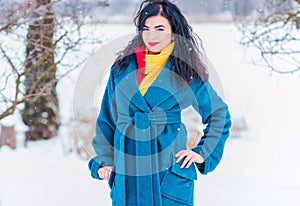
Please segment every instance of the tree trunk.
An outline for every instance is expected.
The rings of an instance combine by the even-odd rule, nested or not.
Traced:
[[[29,26],[27,36],[26,58],[25,67],[25,94],[31,96],[28,102],[27,100],[24,108],[22,111],[22,118],[24,122],[30,129],[26,132],[26,139],[30,139],[34,140],[41,139],[47,139],[56,136],[60,125],[59,108],[56,90],[56,66],[54,58],[55,45],[53,42],[53,37],[55,30],[55,15],[52,9],[51,0],[34,0],[32,6],[34,7]]]

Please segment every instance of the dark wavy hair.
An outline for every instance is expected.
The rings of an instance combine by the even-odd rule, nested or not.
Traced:
[[[160,15],[168,19],[171,26],[174,37],[175,46],[170,58],[172,65],[172,70],[178,74],[187,83],[191,83],[196,76],[204,81],[208,81],[208,74],[206,66],[202,60],[204,56],[204,50],[202,46],[202,42],[198,35],[193,30],[180,10],[176,5],[168,0],[144,0],[141,4],[134,19],[134,22],[137,29],[137,34],[129,43],[125,49],[120,51],[112,69],[120,68],[122,72],[129,65],[130,59],[135,54],[134,49],[138,46],[144,45],[141,33],[143,32],[143,27],[145,22],[148,17]],[[199,50],[202,49],[203,53]]]

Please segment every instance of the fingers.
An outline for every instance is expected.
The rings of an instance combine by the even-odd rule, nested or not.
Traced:
[[[197,162],[200,163],[204,161],[202,157],[198,154],[190,150],[182,150],[180,151],[174,156],[177,157],[176,163],[180,162],[184,157],[184,160],[181,165],[180,168],[185,168],[183,167],[188,168],[193,162]]]
[[[107,182],[108,181],[110,174],[110,172],[109,171],[105,171],[104,174],[103,180],[104,178]]]
[[[180,168],[185,168],[183,167],[187,168],[194,162],[195,156],[194,158],[193,154],[187,152],[187,153],[183,162],[182,163]]]
[[[189,168],[194,161],[195,163],[196,157],[194,156],[190,158],[186,165],[185,168]],[[184,164],[182,164],[181,168],[183,168],[184,166]]]
[[[178,152],[175,156],[177,158],[176,163],[180,162],[182,159],[183,158],[186,156],[187,152],[187,150],[182,150]]]
[[[104,179],[105,173],[104,169],[102,168],[101,167],[98,171],[98,174],[100,178]]]
[[[108,171],[103,169],[100,177],[101,178],[107,181],[108,181],[109,177],[109,172]]]
[[[190,150],[182,150],[180,151],[174,156],[177,157],[176,163],[180,162],[184,157],[184,160],[182,164],[181,163],[181,168],[185,167],[186,165],[186,168],[192,164],[193,163],[189,161],[192,159],[192,154],[191,156]]]
[[[99,177],[107,181],[109,180],[110,175],[111,171],[111,167],[107,166],[108,167],[103,167],[98,170],[98,173]]]

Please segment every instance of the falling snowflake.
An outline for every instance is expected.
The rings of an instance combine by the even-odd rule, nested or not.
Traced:
[[[224,8],[228,8],[229,6],[229,2],[226,0],[224,2]]]

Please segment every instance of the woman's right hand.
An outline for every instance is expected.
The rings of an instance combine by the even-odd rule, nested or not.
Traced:
[[[112,166],[105,166],[103,167],[102,167],[98,169],[98,173],[99,177],[107,181],[108,181],[112,170]]]

